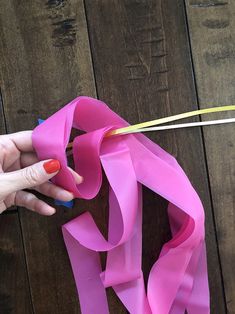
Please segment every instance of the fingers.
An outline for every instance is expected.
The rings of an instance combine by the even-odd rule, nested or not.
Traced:
[[[34,188],[32,188],[40,193],[58,200],[63,201],[71,201],[74,197],[73,193],[70,192],[65,190],[62,188],[50,182],[47,182],[45,183]]]
[[[38,162],[39,161],[35,153],[31,152],[27,153],[22,153],[21,155],[20,164],[21,162],[21,167],[23,168]],[[83,182],[83,177],[81,176],[70,167],[68,165],[68,169],[70,170],[74,177],[77,184],[81,184],[79,183]]]
[[[0,214],[4,211],[6,210],[6,206],[3,200],[1,200],[0,203]]]
[[[15,197],[15,205],[19,206],[24,207],[32,211],[39,213],[39,214],[48,216],[52,215],[56,212],[55,208],[54,208],[43,201],[39,199],[33,194],[28,192],[22,191],[17,191]]]
[[[29,153],[22,153],[21,156],[21,161],[20,159],[21,167],[23,168],[38,162],[39,161],[35,153],[31,152]],[[70,170],[74,177],[77,184],[81,184],[79,183],[83,182],[83,177],[81,176],[70,167],[68,165],[68,169]]]
[[[35,153],[23,153],[21,156],[21,166],[24,167],[31,165],[38,162],[38,159]],[[76,184],[79,184],[83,182],[83,177],[81,176],[70,167],[68,165],[68,168],[74,177]]]
[[[20,157],[20,161],[21,167],[22,168],[29,166],[35,163],[39,162],[38,158],[36,154],[37,153],[32,152],[28,152],[26,153],[22,153]]]
[[[13,141],[18,150],[22,152],[30,152],[34,151],[34,149],[32,143],[32,130],[26,130],[28,131],[24,131],[8,134],[6,135],[9,139]]]
[[[46,182],[59,172],[60,166],[59,162],[56,160],[51,160],[47,160],[41,161],[32,165],[19,170],[4,173],[0,174],[0,188],[1,194],[6,195],[23,189],[30,188],[40,185],[45,182]]]
[[[74,197],[73,193],[70,192],[50,182],[46,182],[39,186],[34,187],[33,189],[47,196],[63,201],[69,201],[73,199]],[[34,163],[38,162],[38,159],[35,153],[23,153],[21,159],[21,163],[22,167],[25,167]],[[67,168],[70,170],[74,177],[77,184],[80,184],[83,180],[83,178],[79,175],[72,169],[69,167]]]
[[[79,184],[83,182],[83,177],[81,176],[71,168],[69,166],[68,168],[74,177],[76,184]]]

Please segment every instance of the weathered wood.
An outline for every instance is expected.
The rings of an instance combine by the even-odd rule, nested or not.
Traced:
[[[26,313],[24,314],[33,313],[32,308],[29,285],[26,266],[23,244],[18,213],[11,210],[16,208],[12,207],[10,211],[0,215],[0,292],[0,313],[9,314],[13,313],[20,314]],[[0,134],[6,134],[6,127],[4,115],[4,110],[1,95],[1,89],[0,92]]]
[[[12,0],[0,2],[1,26],[1,54],[2,91],[5,104],[5,114],[9,132],[31,129],[36,126],[38,118],[46,118],[70,100],[79,95],[85,95],[96,96],[84,8],[82,0],[62,1],[34,1],[20,2]],[[21,218],[32,297],[35,313],[80,313],[76,289],[66,251],[62,238],[61,225],[88,208],[94,215],[103,231],[106,217],[104,203],[105,186],[100,197],[90,203],[78,201],[75,205],[76,209],[70,210],[58,209],[58,214],[49,218],[42,217],[21,209]],[[115,308],[117,297],[110,293],[109,298],[111,308]]]
[[[192,1],[186,0],[192,50],[198,93],[199,103],[201,108],[213,106],[227,105],[235,103],[234,85],[235,79],[235,47],[234,43],[235,29],[235,5],[234,1],[209,1],[216,6],[204,7],[197,6],[202,1]],[[211,192],[215,217],[220,256],[222,268],[228,313],[235,313],[235,271],[234,267],[235,263],[235,215],[234,217],[235,207],[234,189],[235,187],[235,151],[234,146],[235,138],[234,125],[208,127],[203,129],[210,181]],[[226,117],[233,117],[234,113],[218,114],[217,118]],[[202,117],[206,120],[209,117]]]
[[[192,73],[189,45],[187,39],[187,30],[184,13],[184,1],[137,1],[133,0],[119,1],[102,1],[86,0],[86,7],[97,88],[99,97],[109,103],[112,108],[132,123],[142,121],[195,109],[197,108],[197,101]],[[207,242],[211,295],[211,313],[225,313],[224,301],[212,213],[201,133],[200,129],[193,129],[172,131],[148,135],[172,154],[176,156],[195,186],[205,205],[207,224]],[[165,211],[165,202],[161,201],[150,192],[145,190],[144,199],[144,224],[143,261],[145,277],[159,252],[161,246],[169,237],[168,223]]]
[[[0,276],[0,313],[7,314],[29,314],[33,313],[33,308],[31,302],[29,286],[24,253],[21,233],[17,211],[10,214],[2,214],[0,217]]]
[[[86,4],[95,73],[99,97],[109,103],[112,108],[132,123],[181,112],[198,108],[192,73],[183,1],[136,1],[130,0],[114,1],[89,1]],[[37,118],[45,118],[79,94],[96,96],[84,8],[82,0],[40,1],[27,1],[27,3],[12,0],[0,2],[1,28],[0,50],[2,73],[1,81],[7,125],[10,132],[33,128],[36,124]],[[21,209],[21,218],[32,298],[35,313],[80,313],[73,277],[61,235],[61,225],[85,210],[90,210],[104,233],[106,232],[105,224],[107,219],[107,183],[99,195],[94,201],[76,201],[76,209],[71,210],[59,209],[56,215],[48,218],[42,217]],[[172,131],[149,135],[154,140],[176,156],[197,189],[205,205],[207,218],[207,236],[208,258],[212,299],[212,313],[224,313],[223,294],[210,200],[201,134],[199,129]],[[143,266],[146,277],[163,244],[170,237],[166,212],[166,202],[145,189],[144,196],[144,213]],[[110,313],[126,313],[123,307],[110,290]]]

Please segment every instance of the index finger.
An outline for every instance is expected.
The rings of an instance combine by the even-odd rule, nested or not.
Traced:
[[[33,152],[34,150],[32,143],[32,130],[28,130],[26,131],[22,131],[14,133],[8,134],[6,134],[7,137],[11,140],[12,140],[15,145],[19,151],[24,152]]]

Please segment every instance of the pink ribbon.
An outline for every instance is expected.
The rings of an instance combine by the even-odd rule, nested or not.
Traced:
[[[79,296],[81,309],[83,314],[104,314],[109,313],[105,287],[112,287],[119,298],[130,313],[137,314],[155,313],[160,314],[182,314],[187,310],[188,314],[209,314],[209,295],[205,244],[204,213],[202,204],[197,194],[182,169],[174,158],[142,134],[131,134],[119,136],[104,137],[109,130],[129,125],[128,123],[111,110],[107,105],[100,101],[89,97],[78,97],[34,129],[33,134],[33,145],[40,160],[51,158],[59,159],[61,166],[61,170],[51,181],[74,193],[77,198],[90,199],[94,198],[100,190],[102,179],[102,166],[110,184],[109,201],[109,214],[108,241],[103,237],[90,213],[86,212],[69,222],[62,227],[63,234],[73,271]],[[146,186],[169,201],[168,212],[172,234],[172,239],[163,246],[160,256],[151,269],[148,280],[146,294],[141,266],[142,244],[142,185]],[[67,166],[66,150],[72,127],[87,132],[83,135],[77,136],[73,142],[73,155],[76,171],[84,177],[84,182],[78,186]],[[106,269],[102,272],[99,255],[100,251],[107,251]]]

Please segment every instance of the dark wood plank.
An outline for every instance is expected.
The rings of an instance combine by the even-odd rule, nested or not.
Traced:
[[[7,126],[10,132],[31,129],[36,126],[38,118],[46,118],[69,101],[78,95],[85,95],[96,96],[84,8],[82,0],[60,1],[33,1],[21,2],[12,0],[0,2],[1,26],[1,38],[2,90],[5,103],[5,111]],[[40,217],[23,209],[20,212],[33,302],[35,313],[80,313],[79,304],[70,266],[65,247],[62,238],[61,225],[88,208],[94,215],[104,232],[107,218],[105,201],[107,197],[106,184],[99,198],[90,202],[77,202],[73,210],[58,209],[58,214],[51,218]],[[110,307],[114,310],[117,300],[116,296],[110,291],[109,296]]]
[[[109,103],[112,108],[132,123],[151,119],[190,110],[197,109],[197,100],[192,72],[183,1],[139,1],[133,0],[111,1],[85,0],[97,88],[99,97]],[[200,129],[189,129],[150,134],[149,136],[176,157],[185,170],[202,199],[206,209],[207,245],[211,295],[211,313],[225,313],[222,285],[211,205],[208,184],[207,172],[204,157],[202,138]],[[165,210],[166,204],[152,193],[145,190],[144,199],[144,219],[143,262],[145,277],[148,273],[150,268],[159,252],[161,246],[169,237],[168,221]]]
[[[193,83],[182,1],[144,1],[140,1],[87,1],[87,11],[99,96],[108,102],[118,112],[131,122],[135,122],[195,108],[196,101]],[[49,1],[45,4],[40,1],[29,1],[25,4],[12,1],[1,3],[3,44],[0,49],[3,66],[3,95],[6,105],[6,117],[10,130],[14,131],[33,128],[38,117],[45,118],[78,94],[96,95],[95,90],[82,1]],[[104,230],[105,204],[107,195],[105,188],[98,198],[91,202],[76,202],[80,209],[69,211],[59,210],[58,214],[51,218],[40,217],[22,210],[22,221],[33,300],[36,313],[79,313],[74,283],[62,239],[60,229],[61,224],[88,208],[92,211],[100,225]],[[220,273],[217,267],[218,259],[211,213],[201,136],[199,129],[151,135],[152,139],[159,143],[178,158],[199,192],[207,210],[207,240],[211,281],[213,313],[224,313]],[[164,201],[145,190],[144,241],[144,269],[146,274],[158,253],[163,242],[169,238],[169,232]],[[110,299],[110,313],[124,313],[122,306],[117,304],[113,295]],[[157,207],[157,213],[153,214]]]
[[[213,106],[229,105],[235,103],[234,85],[235,77],[235,51],[234,38],[235,34],[234,27],[234,23],[235,5],[234,1],[219,1],[211,1],[218,5],[209,7],[203,7],[197,6],[201,1],[186,1],[194,65],[198,90],[199,103],[201,108]],[[235,261],[235,226],[235,217],[234,219],[235,205],[234,191],[235,183],[235,153],[234,144],[235,140],[234,125],[230,124],[225,126],[206,127],[203,129],[210,180],[210,184],[216,223],[217,234],[225,288],[227,309],[228,313],[235,313],[235,281],[234,283],[235,271],[234,267]],[[230,117],[234,116],[233,112],[225,114],[218,114],[215,118]],[[209,117],[202,117],[204,121]]]
[[[17,208],[12,207],[10,211],[0,215],[0,290],[0,313],[9,314],[24,314],[33,313],[30,294],[29,284],[27,274],[26,264],[19,219],[17,212],[13,211]],[[6,127],[3,104],[0,89],[0,134],[6,134]]]
[[[1,230],[0,242],[0,313],[5,314],[28,314],[33,313],[33,308],[31,303],[30,292],[27,274],[24,252],[20,227],[19,222],[18,213],[16,212],[7,215],[3,213],[0,217],[0,232]]]
[[[91,67],[89,47],[87,37],[82,0],[62,1],[29,1],[25,3],[12,0],[5,2],[1,2],[1,36],[2,40],[1,51],[2,81],[2,92],[5,105],[5,114],[9,133],[10,132],[34,128],[38,118],[45,118],[67,102],[82,93],[95,96],[92,67]]]

